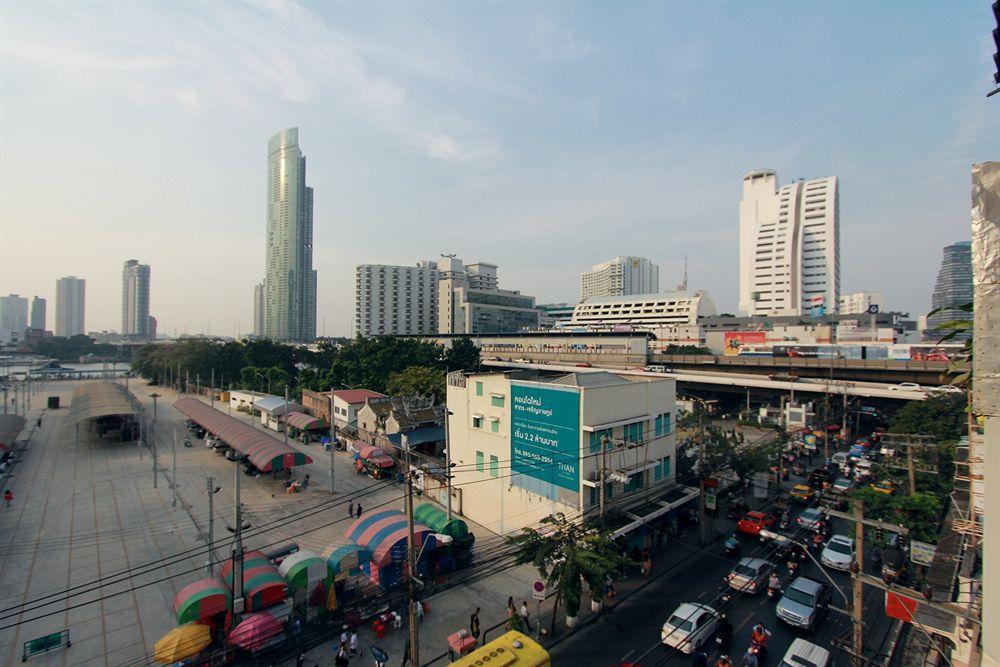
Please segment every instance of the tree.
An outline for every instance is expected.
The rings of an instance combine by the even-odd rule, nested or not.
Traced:
[[[902,526],[908,529],[910,538],[926,542],[936,543],[940,532],[940,521],[942,509],[941,499],[933,493],[917,493],[907,496],[889,495],[877,492],[866,486],[851,493],[852,500],[863,502],[865,518],[875,519]]]
[[[555,630],[555,611],[562,600],[565,606],[567,615],[575,617],[578,613],[582,596],[582,582],[586,580],[592,591],[602,591],[605,578],[613,572],[619,571],[633,563],[621,554],[608,531],[568,520],[562,512],[541,519],[540,529],[527,528],[519,534],[505,538],[506,542],[517,549],[516,564],[533,564],[546,583],[556,591],[557,595],[553,613],[551,632]]]
[[[387,390],[390,395],[397,396],[403,396],[416,394],[424,396],[433,396],[437,402],[442,402],[445,397],[445,374],[443,370],[424,366],[410,366],[402,371],[392,373],[387,384]]]
[[[444,361],[446,370],[450,372],[458,370],[474,370],[479,366],[480,360],[480,350],[470,338],[464,337],[453,341],[451,346],[445,353]]]
[[[951,394],[932,396],[923,402],[912,401],[896,412],[890,422],[889,431],[893,433],[930,435],[939,440],[957,440],[964,434],[967,418],[965,397]]]

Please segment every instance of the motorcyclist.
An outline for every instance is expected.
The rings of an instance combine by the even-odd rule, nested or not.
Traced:
[[[729,655],[722,654],[717,660],[714,667],[732,667],[732,664],[728,656]]]
[[[771,632],[764,627],[762,623],[757,623],[754,627],[751,634],[751,648],[756,649],[756,652],[761,654],[762,658],[766,651]]]
[[[744,655],[740,663],[741,667],[758,667],[759,663],[755,647],[751,646]]]
[[[780,590],[781,582],[780,578],[776,572],[772,572],[769,578],[768,583],[768,587],[769,591],[773,594]]]
[[[724,613],[719,616],[719,618],[716,629],[716,636],[717,642],[721,647],[726,648],[728,647],[731,641],[733,632],[733,626]]]
[[[780,518],[780,527],[787,527],[791,522],[791,516],[788,510],[785,510],[782,514]]]

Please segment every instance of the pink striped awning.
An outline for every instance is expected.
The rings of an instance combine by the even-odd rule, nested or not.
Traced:
[[[387,509],[365,515],[355,521],[345,534],[347,538],[372,554],[371,561],[380,567],[390,564],[394,559],[394,553],[399,558],[400,550],[404,558],[408,531],[406,516],[402,511]],[[433,531],[422,524],[414,523],[414,544],[418,549],[426,540],[428,548],[433,548],[436,543]]]

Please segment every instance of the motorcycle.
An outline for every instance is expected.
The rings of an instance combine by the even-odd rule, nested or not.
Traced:
[[[725,540],[724,545],[724,553],[726,557],[738,557],[742,549],[742,544],[734,534]]]
[[[779,530],[787,530],[791,523],[791,518],[789,514],[786,513],[781,516],[779,523]]]
[[[716,644],[720,652],[727,652],[731,642],[733,630],[732,624],[723,616],[716,627],[715,638]]]
[[[781,597],[782,591],[780,587],[780,583],[773,585],[769,582],[767,590],[767,596],[769,600],[776,600]]]
[[[190,439],[191,438],[185,438],[183,442],[183,446],[188,448],[192,447],[192,443]]]

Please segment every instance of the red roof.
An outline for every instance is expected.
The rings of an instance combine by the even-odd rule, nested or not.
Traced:
[[[335,390],[333,393],[335,397],[349,404],[363,404],[368,398],[386,398],[386,396],[377,392],[364,389],[355,389],[353,390]]]

